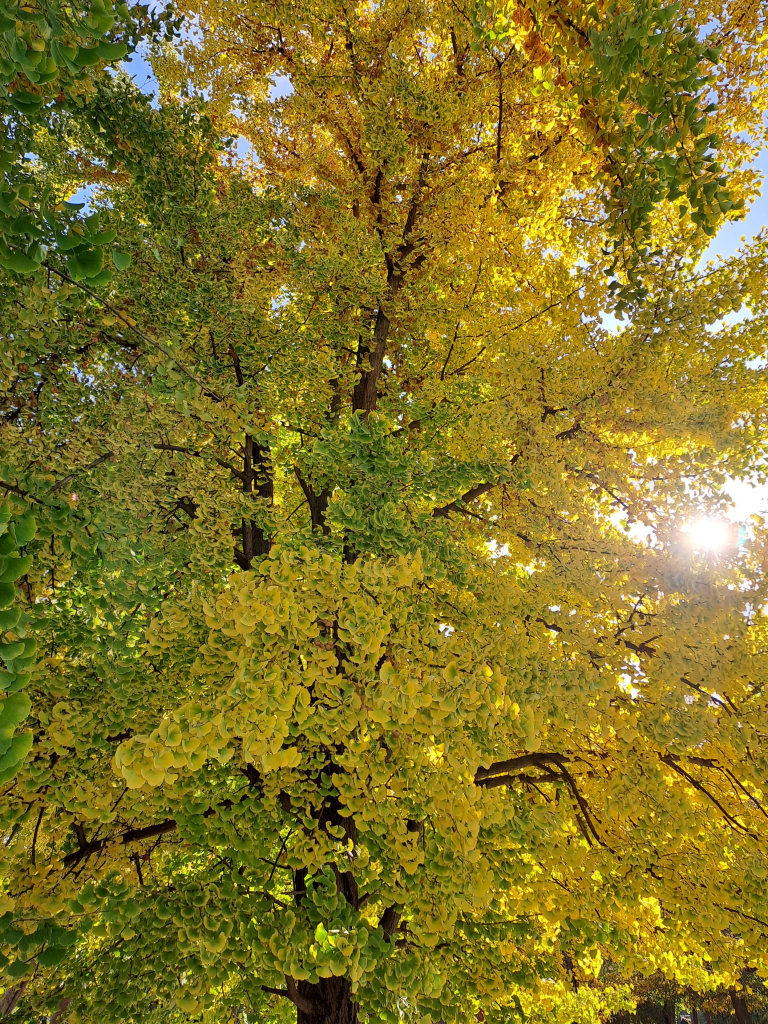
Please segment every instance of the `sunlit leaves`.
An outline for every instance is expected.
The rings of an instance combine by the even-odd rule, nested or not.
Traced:
[[[764,370],[768,248],[760,237],[722,267],[696,269],[705,235],[662,188],[668,154],[695,154],[697,114],[674,104],[698,83],[702,54],[676,16],[646,5],[598,12],[600,39],[560,54],[525,17],[487,40],[455,4],[293,5],[182,3],[200,29],[156,55],[161,99],[155,104],[86,55],[81,75],[95,90],[36,135],[43,159],[21,191],[0,194],[13,239],[2,259],[21,251],[42,268],[26,277],[9,270],[0,289],[2,480],[16,511],[2,555],[2,675],[12,759],[34,737],[0,794],[5,853],[0,944],[7,979],[23,982],[29,1015],[51,1014],[63,992],[83,1022],[292,1017],[296,1009],[269,990],[343,993],[369,1021],[596,1020],[627,1004],[626,976],[661,969],[688,985],[730,984],[748,957],[765,966],[765,808],[766,536],[756,520],[717,555],[688,545],[688,521],[725,512],[725,474],[763,473],[768,391]],[[644,301],[631,304],[622,330],[607,329],[605,183],[626,164],[628,190],[612,213],[619,235],[638,222],[649,232]],[[746,116],[727,105],[711,112],[727,153]],[[94,214],[53,200],[95,181]],[[275,102],[267,93],[282,75],[294,91]],[[692,130],[673,143],[669,110]],[[726,317],[744,302],[752,317],[733,326]],[[578,110],[599,114],[598,123],[573,125]],[[584,145],[599,130],[608,148]]]

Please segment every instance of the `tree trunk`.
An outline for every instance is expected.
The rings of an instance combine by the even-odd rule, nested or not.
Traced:
[[[18,984],[5,989],[0,999],[0,1016],[10,1014],[16,1007],[26,987],[27,982],[23,981]]]
[[[331,977],[319,980],[318,985],[302,981],[297,984],[298,995],[303,1005],[298,1007],[297,1024],[358,1024],[358,1004],[352,1001],[350,980],[340,977]]]
[[[343,977],[322,978],[315,984],[305,981],[298,981],[286,976],[287,994],[297,1006],[297,1024],[358,1024],[358,1006],[352,997],[350,980]],[[353,846],[357,843],[358,833],[355,818],[341,814],[342,808],[337,795],[332,795],[325,800],[319,816],[321,827],[326,828],[330,825],[341,827]],[[357,909],[359,904],[358,886],[353,871],[340,869],[338,864],[332,864],[338,892],[352,908]],[[301,906],[307,891],[307,869],[301,869],[294,874],[294,898],[297,906]],[[401,909],[390,908],[384,915],[381,924],[386,937],[390,937],[399,922]]]
[[[742,995],[732,988],[729,991],[730,998],[735,1012],[738,1024],[751,1024],[751,1018],[745,1001]]]
[[[666,1024],[676,1024],[675,1007],[675,1000],[666,1000],[663,1009],[663,1014]]]

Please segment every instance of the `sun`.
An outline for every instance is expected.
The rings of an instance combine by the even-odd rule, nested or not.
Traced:
[[[731,545],[733,540],[732,536],[733,528],[728,522],[710,518],[702,518],[689,524],[684,531],[692,547],[700,551],[705,550],[715,552],[721,551]]]

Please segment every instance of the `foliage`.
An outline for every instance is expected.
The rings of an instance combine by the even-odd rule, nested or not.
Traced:
[[[12,1],[0,6],[0,166],[4,179],[0,192],[0,266],[19,275],[35,273],[51,246],[68,253],[78,279],[92,278],[99,286],[109,282],[101,270],[101,248],[112,240],[76,216],[82,205],[69,203],[49,188],[37,189],[26,163],[36,152],[35,129],[48,124],[61,111],[87,109],[107,74],[107,67],[133,51],[144,34],[156,34],[164,24],[169,39],[175,23],[166,14],[150,14],[148,7],[104,0],[92,0],[88,5],[59,3],[55,0]]]
[[[16,728],[25,720],[30,709],[30,697],[20,692],[29,680],[30,674],[28,670],[34,659],[36,651],[36,641],[27,635],[29,619],[15,599],[15,581],[26,574],[31,566],[32,556],[21,554],[21,549],[33,540],[36,530],[34,517],[29,515],[21,519],[12,519],[10,506],[6,503],[0,509],[0,631],[0,657],[4,665],[0,673],[0,687],[6,695],[0,709],[0,781],[5,782],[14,777],[32,744],[32,732],[17,733]]]
[[[529,6],[513,3],[500,10],[492,4],[478,28],[487,20],[494,26],[487,31],[493,41],[511,41],[534,65],[534,96],[547,89],[563,107],[560,119],[588,147],[604,154],[595,168],[598,180],[605,175],[611,185],[605,196],[606,219],[613,250],[609,273],[622,263],[632,283],[641,276],[641,269],[649,254],[646,236],[650,212],[662,198],[680,202],[683,214],[691,207],[691,219],[708,234],[714,234],[719,215],[743,204],[731,201],[717,156],[718,135],[706,132],[715,103],[702,109],[701,96],[714,79],[702,73],[706,63],[717,64],[721,50],[698,40],[695,24],[679,20],[680,4],[661,7],[653,0],[645,0],[627,7],[612,2],[603,10],[597,5],[561,9],[546,2]],[[643,296],[644,290],[637,285],[623,295]]]
[[[22,1020],[59,1010],[80,1021],[263,1020],[338,1021],[597,1020],[631,1006],[631,975],[657,973],[696,992],[732,984],[747,964],[766,972],[766,529],[756,519],[719,555],[694,549],[682,529],[694,517],[724,512],[727,475],[765,475],[768,237],[761,235],[721,265],[698,266],[716,217],[733,217],[756,190],[744,131],[759,139],[752,105],[764,95],[764,14],[739,3],[674,8],[555,5],[509,10],[509,35],[483,10],[462,3],[238,3],[179,5],[196,31],[154,53],[162,101],[151,106],[123,75],[93,75],[87,104],[53,111],[35,126],[36,160],[24,163],[34,197],[98,181],[93,213],[64,232],[57,220],[38,269],[1,278],[2,478],[15,519],[38,524],[27,545],[13,644],[34,636],[40,652],[29,672],[31,751],[0,797],[5,843],[1,947]],[[596,23],[580,70],[565,27]],[[631,87],[623,96],[615,40],[642,40],[623,54]],[[618,330],[602,323],[619,290],[626,321]],[[686,211],[679,211],[683,168],[698,168]],[[697,127],[676,139],[645,113]],[[114,247],[115,277],[90,252]],[[291,95],[268,98],[278,77],[290,78]],[[605,248],[626,253],[605,275]],[[607,958],[621,969],[606,983],[600,972]],[[648,42],[663,21],[665,46]],[[728,322],[744,302],[750,317]]]

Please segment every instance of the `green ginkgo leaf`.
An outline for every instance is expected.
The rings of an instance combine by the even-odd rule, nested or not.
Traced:
[[[31,702],[29,697],[25,694],[14,694],[5,698],[0,705],[0,727],[5,728],[9,726],[17,726],[26,719],[31,708]]]
[[[102,55],[99,51],[99,46],[94,47],[79,47],[78,51],[73,59],[73,63],[80,68],[90,67],[98,63],[102,59]]]
[[[0,265],[6,270],[22,275],[27,275],[33,273],[39,269],[40,264],[23,253],[14,252],[11,256],[0,260]]]
[[[38,955],[37,960],[40,965],[47,968],[55,966],[62,962],[68,954],[67,949],[59,946],[49,946]]]
[[[91,246],[102,246],[111,243],[117,236],[117,232],[113,229],[109,229],[109,230],[88,236],[88,241]]]
[[[128,49],[126,43],[112,43],[101,41],[96,48],[100,57],[110,62],[122,59],[127,55]]]
[[[19,771],[24,760],[32,747],[33,737],[32,732],[27,731],[14,736],[9,748],[0,756],[0,784],[4,783],[15,776]]]
[[[19,546],[23,546],[30,542],[35,536],[37,528],[36,521],[33,515],[29,515],[15,524],[14,530],[16,542]]]
[[[116,251],[112,251],[111,257],[115,267],[118,271],[123,271],[129,268],[132,262],[132,258],[130,255]]]
[[[0,574],[0,583],[11,583],[23,576],[28,572],[32,564],[32,555],[17,557],[12,556],[8,557],[6,565],[4,569]]]
[[[0,611],[0,630],[8,630],[13,629],[18,622],[21,615],[21,609],[17,607]]]

